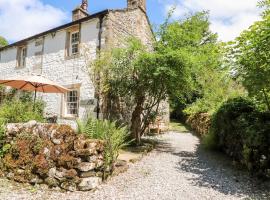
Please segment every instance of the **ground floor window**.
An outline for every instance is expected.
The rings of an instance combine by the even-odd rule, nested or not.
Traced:
[[[79,113],[79,90],[77,89],[72,89],[66,93],[65,98],[65,117],[78,117]]]

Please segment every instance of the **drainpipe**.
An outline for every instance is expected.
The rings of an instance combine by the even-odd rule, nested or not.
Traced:
[[[102,43],[101,38],[102,40],[102,27],[104,16],[101,16],[99,19],[99,25],[98,42],[98,56],[100,59],[101,55],[101,47]],[[99,119],[100,117],[100,75],[98,71],[97,80],[97,98],[96,96],[97,100],[97,107],[96,118]]]

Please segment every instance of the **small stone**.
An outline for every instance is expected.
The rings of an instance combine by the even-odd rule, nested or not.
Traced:
[[[69,169],[71,170],[66,170],[64,174],[65,177],[68,178],[75,178],[77,175],[77,171],[74,169]]]
[[[77,187],[75,183],[70,181],[66,181],[68,182],[64,182],[61,184],[61,188],[62,188],[68,191],[72,191],[73,192],[77,190]]]
[[[96,163],[96,167],[99,168],[103,166],[104,164],[103,160],[97,160]]]
[[[60,145],[61,144],[61,140],[59,139],[52,139],[52,142],[56,145]]]
[[[94,155],[93,156],[89,156],[85,159],[89,162],[96,162],[98,160],[98,156]]]
[[[51,168],[50,170],[49,168],[48,176],[54,178],[56,174],[56,170],[57,172],[56,168]]]
[[[25,125],[26,128],[30,128],[34,127],[37,123],[37,121],[33,120],[32,120],[27,123]]]
[[[13,179],[14,177],[14,173],[10,172],[5,176],[9,179]]]
[[[61,181],[61,182],[65,180],[65,176],[64,178],[65,174],[65,170],[61,171],[56,170],[55,175],[54,177],[58,180]]]
[[[96,155],[97,153],[98,152],[94,149],[80,149],[76,151],[77,155],[80,156],[87,156]]]
[[[81,182],[78,186],[79,190],[84,191],[86,191],[91,190],[96,188],[102,183],[102,179],[99,177],[90,177],[88,178],[83,178],[82,177]]]
[[[18,169],[17,172],[17,174],[21,175],[24,174],[25,170],[22,169]]]
[[[36,177],[30,180],[31,185],[32,184],[39,184],[43,183],[43,180],[37,177]]]
[[[82,172],[87,172],[92,170],[96,168],[96,164],[95,163],[83,162],[78,165],[78,169]]]
[[[84,149],[85,142],[84,138],[81,137],[79,138],[78,139],[74,141],[74,149],[77,151],[81,149]]]
[[[85,144],[87,147],[87,148],[94,149],[97,147],[97,141],[93,140],[87,140],[86,139]]]
[[[82,178],[95,177],[96,176],[96,172],[94,171],[87,171],[89,172],[84,172],[80,173],[80,177]]]
[[[96,173],[96,176],[99,177],[103,177],[103,172],[100,171]]]
[[[44,154],[47,158],[50,157],[50,150],[46,147],[45,147],[43,152]]]
[[[50,187],[54,187],[58,186],[58,182],[55,178],[49,177],[45,179],[45,183]]]
[[[9,136],[14,136],[19,133],[20,130],[19,127],[16,126],[16,124],[7,124],[6,129],[6,134]]]
[[[54,138],[55,133],[56,135],[56,130],[52,130],[51,134],[50,135],[51,138]]]

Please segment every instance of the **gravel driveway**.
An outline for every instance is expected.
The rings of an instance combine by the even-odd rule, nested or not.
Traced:
[[[260,183],[253,181],[243,172],[232,167],[230,161],[222,155],[206,151],[200,147],[198,138],[189,133],[180,133],[173,132],[157,137],[160,142],[157,149],[143,158],[140,162],[133,164],[127,172],[111,179],[94,192],[85,192],[63,193],[59,191],[53,191],[38,189],[22,189],[17,185],[11,184],[10,182],[0,179],[0,200],[31,200],[44,199],[71,200],[84,200],[88,199],[107,200],[198,200],[210,199],[212,200],[229,199],[270,199],[270,183]]]

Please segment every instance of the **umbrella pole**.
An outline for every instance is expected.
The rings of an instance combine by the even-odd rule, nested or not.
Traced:
[[[36,97],[37,92],[35,88],[34,99],[33,111],[35,111],[35,107]]]

